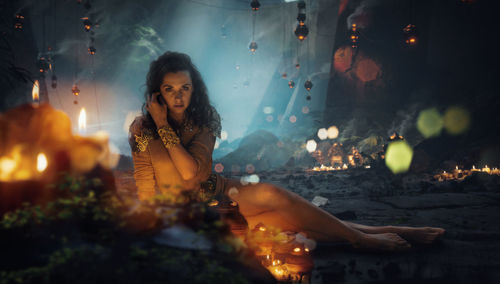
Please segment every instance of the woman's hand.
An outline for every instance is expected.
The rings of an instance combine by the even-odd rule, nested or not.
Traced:
[[[168,112],[166,103],[161,96],[161,92],[155,92],[149,98],[146,105],[146,109],[151,115],[158,129],[159,128],[160,128],[167,125],[168,124],[167,120],[167,116]],[[163,104],[159,104],[159,97],[163,103],[164,102]]]

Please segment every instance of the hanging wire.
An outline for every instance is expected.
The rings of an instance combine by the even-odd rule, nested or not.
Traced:
[[[53,14],[52,16],[53,20],[52,27],[52,51],[56,50],[55,46],[56,46],[57,37],[56,30],[57,17],[56,2],[58,0],[52,0],[52,10]],[[61,109],[64,109],[58,90],[57,86],[55,89],[57,99],[61,107]],[[53,63],[52,67],[52,71],[53,77],[55,74],[55,55],[53,52],[52,63]]]
[[[310,79],[309,76],[310,72],[309,65],[309,47],[310,37],[307,39],[306,37],[307,42],[306,51],[306,61],[307,59],[306,66],[307,64],[306,69],[308,79]],[[311,27],[310,24],[310,3],[312,1],[308,1],[306,8],[307,8],[305,12],[306,12],[306,16],[307,26]]]
[[[99,106],[98,99],[97,90],[96,77],[95,73],[94,56],[96,55],[90,55],[91,59],[91,70],[93,77],[94,91],[96,107],[97,114],[99,126],[99,130],[101,130],[102,126],[101,122]]]
[[[255,36],[255,28],[257,15],[257,11],[253,11],[252,9],[252,42],[256,40],[254,38]]]

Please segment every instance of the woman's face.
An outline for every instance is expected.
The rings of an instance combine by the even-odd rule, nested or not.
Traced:
[[[168,111],[174,114],[181,115],[188,107],[190,103],[193,90],[192,80],[188,71],[180,71],[173,73],[168,73],[164,75],[162,83],[160,87],[160,91],[162,96],[166,102],[168,107]]]

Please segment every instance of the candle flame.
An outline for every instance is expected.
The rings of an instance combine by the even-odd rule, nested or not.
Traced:
[[[217,206],[218,205],[218,201],[216,200],[211,200],[213,201],[209,202],[208,206],[213,207],[213,206]]]
[[[258,230],[262,231],[266,231],[266,228],[262,226],[258,228],[260,229]]]
[[[86,113],[85,108],[82,108],[80,112],[79,118],[78,121],[78,127],[80,131],[86,129]]]
[[[295,252],[299,252],[302,250],[298,247],[296,247],[296,249],[295,247],[293,251]]]
[[[48,164],[47,158],[45,154],[43,153],[39,153],[37,157],[37,170],[38,172],[42,172],[47,168]]]
[[[34,84],[33,82],[32,95],[32,99],[34,102],[38,102],[39,100],[39,84],[38,80],[35,80]]]

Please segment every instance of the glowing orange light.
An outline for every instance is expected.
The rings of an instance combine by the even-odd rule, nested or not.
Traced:
[[[258,230],[262,231],[266,231],[266,228],[262,226],[258,228],[260,229]]]
[[[207,204],[209,205],[207,206],[214,207],[212,206],[217,206],[218,205],[218,201],[217,200],[213,200]]]
[[[39,153],[37,157],[37,170],[38,172],[42,172],[47,168],[48,164],[47,158],[45,154],[43,153]]]
[[[34,102],[38,102],[39,100],[39,84],[38,80],[35,80],[34,85],[33,83],[32,94],[32,98]]]
[[[78,127],[79,131],[84,131],[86,128],[86,113],[85,108],[82,108],[80,112],[79,118],[78,121]]]
[[[296,249],[295,247],[293,251],[298,253],[299,252],[302,250],[298,247],[296,247]]]

